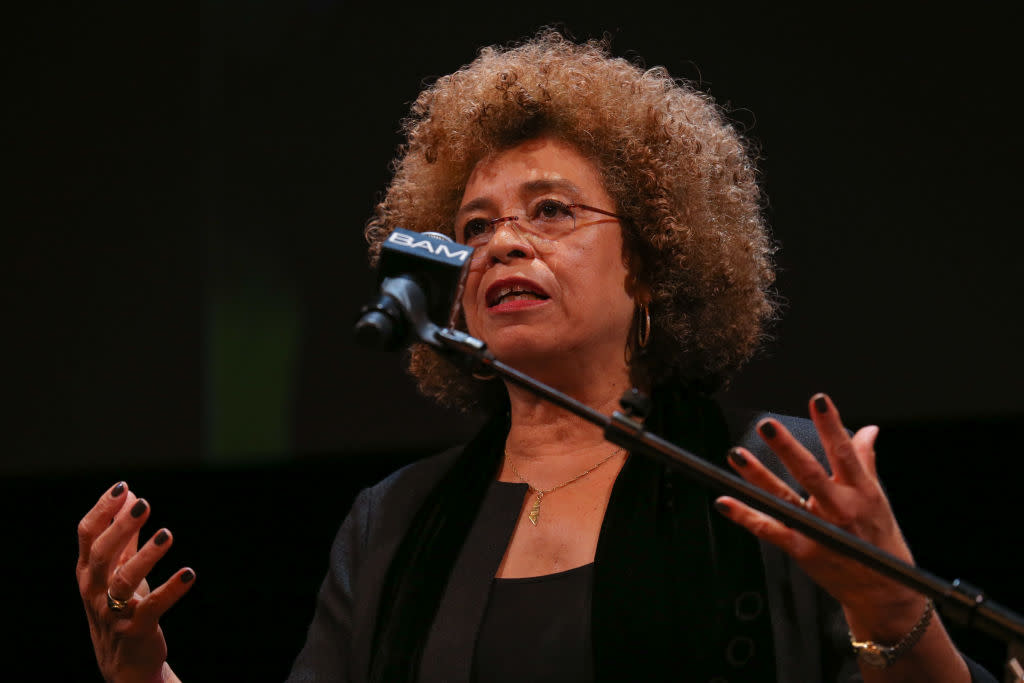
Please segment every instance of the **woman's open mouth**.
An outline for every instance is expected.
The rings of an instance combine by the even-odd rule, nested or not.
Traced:
[[[541,287],[523,278],[511,278],[497,281],[489,287],[486,293],[486,302],[489,310],[516,310],[537,305],[551,299]]]

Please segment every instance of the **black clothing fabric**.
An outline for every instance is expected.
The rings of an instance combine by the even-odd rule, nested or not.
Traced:
[[[841,611],[784,553],[744,535],[719,530],[723,519],[708,512],[708,497],[651,461],[631,455],[616,482],[601,531],[594,571],[592,633],[595,680],[706,680],[800,682],[861,680],[850,650]],[[379,619],[396,600],[392,595],[382,600],[390,568],[429,549],[429,543],[400,548],[415,528],[436,534],[446,513],[438,510],[438,492],[452,493],[446,482],[459,481],[458,467],[490,469],[490,480],[482,492],[462,490],[461,495],[478,496],[475,515],[457,522],[467,526],[445,571],[421,647],[416,681],[471,681],[477,642],[494,578],[528,492],[526,485],[494,483],[495,443],[505,432],[491,424],[471,445],[410,465],[358,496],[332,547],[330,568],[321,590],[306,644],[296,661],[289,681],[368,681]],[[661,396],[666,429],[692,435],[699,428],[700,449],[682,444],[710,459],[722,458],[725,449],[714,450],[726,436],[720,419],[707,417],[711,407],[682,397],[683,406]],[[735,441],[751,450],[779,475],[795,483],[750,428]],[[823,456],[812,422],[774,415],[822,460]],[[970,662],[976,682],[995,680]],[[691,548],[683,532],[699,536]]]
[[[594,564],[586,565],[558,573],[528,578],[494,579],[478,640],[474,659],[473,680],[482,683],[588,683],[594,680],[591,635],[591,599],[593,588]]]
[[[713,510],[714,493],[649,458],[631,455],[616,480],[602,527],[595,560],[593,631],[596,681],[646,680],[651,681],[677,680],[684,670],[689,681],[734,680],[741,671],[746,680],[769,681],[774,671],[771,625],[763,594],[765,581],[757,539]],[[672,387],[663,387],[652,393],[653,408],[646,421],[646,429],[721,467],[728,449],[733,444],[717,404],[707,397]],[[736,609],[738,601],[750,602],[747,610]]]
[[[741,670],[750,680],[767,680],[774,669],[771,627],[761,591],[764,581],[757,540],[713,511],[711,494],[700,486],[667,470],[665,466],[641,457],[630,457],[615,481],[596,548],[592,630],[596,681],[619,681],[625,679],[670,680],[684,669],[694,681],[728,677]],[[385,577],[370,663],[371,683],[431,680],[418,671],[435,665],[429,656],[432,623],[458,623],[456,613],[444,618],[442,588],[457,575],[461,558],[476,555],[470,521],[483,519],[484,492],[491,487],[503,453],[508,424],[506,418],[493,420],[465,449],[413,517]],[[672,384],[654,391],[647,429],[720,466],[731,440],[716,402]],[[759,601],[759,608],[744,612],[734,606],[738,600]],[[471,652],[476,640],[464,644]]]
[[[431,663],[424,656],[432,626],[439,621],[446,584],[453,581],[459,570],[458,559],[466,556],[466,548],[476,547],[470,542],[479,528],[481,518],[486,520],[491,513],[485,502],[488,491],[494,487],[496,471],[502,455],[509,426],[507,416],[491,420],[454,461],[411,518],[395,549],[394,557],[385,573],[376,625],[371,643],[369,678],[370,683],[410,683],[432,679],[419,676],[420,665]],[[478,622],[482,615],[483,604],[474,613]],[[485,543],[492,540],[477,536],[478,542]]]

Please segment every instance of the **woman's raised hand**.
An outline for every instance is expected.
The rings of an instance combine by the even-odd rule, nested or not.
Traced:
[[[759,433],[808,494],[806,501],[765,467],[748,450],[737,448],[730,452],[729,463],[744,479],[788,501],[802,503],[808,511],[909,563],[914,562],[877,476],[874,445],[879,429],[873,426],[864,427],[851,436],[844,427],[835,406],[827,396],[819,393],[810,400],[810,412],[832,471],[831,475],[778,421],[769,418],[761,421],[757,427]],[[842,604],[852,628],[872,635],[889,629],[896,638],[910,628],[924,609],[925,597],[825,547],[774,519],[730,497],[718,498],[718,507],[724,514],[762,539],[775,544],[795,559],[808,575]]]
[[[167,646],[158,622],[162,615],[190,589],[195,575],[190,568],[181,569],[162,585],[151,591],[145,577],[173,543],[173,539],[168,529],[161,529],[139,549],[139,531],[150,515],[150,505],[143,499],[137,498],[122,481],[109,489],[78,524],[79,554],[76,573],[100,670],[107,682],[146,682],[178,680],[166,663]]]

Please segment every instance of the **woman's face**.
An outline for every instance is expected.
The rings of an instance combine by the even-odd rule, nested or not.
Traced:
[[[574,228],[550,240],[523,226],[523,219],[531,219],[540,226],[563,205],[584,204],[613,212],[617,210],[604,188],[597,167],[566,142],[542,136],[480,161],[470,176],[455,221],[456,239],[472,242],[473,235],[494,218],[518,216],[520,221],[500,221],[489,226],[490,239],[476,248],[463,301],[469,333],[485,341],[498,358],[523,369],[538,363],[564,363],[567,371],[582,363],[624,363],[624,349],[635,305],[628,291],[629,274],[624,262],[621,226],[616,218],[583,209],[574,209]]]

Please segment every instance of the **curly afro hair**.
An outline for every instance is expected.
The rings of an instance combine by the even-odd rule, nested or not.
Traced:
[[[393,164],[394,177],[365,230],[375,264],[383,240],[394,227],[454,234],[453,221],[471,171],[480,159],[540,135],[552,135],[573,145],[596,164],[623,220],[624,258],[634,278],[650,293],[651,335],[646,347],[629,349],[632,378],[642,386],[673,378],[706,393],[719,388],[755,352],[776,309],[772,294],[774,248],[764,221],[753,153],[709,95],[671,77],[663,67],[645,69],[622,58],[611,57],[606,42],[576,43],[552,29],[543,29],[533,38],[511,46],[483,48],[473,62],[422,90],[403,125],[406,140]],[[424,394],[464,409],[504,400],[501,382],[480,382],[421,344],[412,348],[409,367]]]

